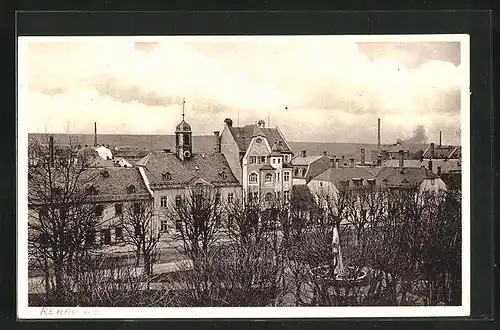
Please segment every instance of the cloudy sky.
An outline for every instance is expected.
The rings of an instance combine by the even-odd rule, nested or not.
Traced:
[[[197,40],[166,38],[152,42],[136,41],[132,38],[61,41],[30,41],[27,48],[28,82],[28,132],[93,133],[93,121],[97,121],[99,133],[136,134],[171,134],[181,117],[181,99],[186,97],[186,118],[196,135],[211,134],[215,130],[221,130],[226,117],[232,118],[234,123],[242,125],[270,119],[270,126],[279,126],[290,141],[376,142],[377,117],[382,118],[382,143],[391,143],[397,138],[410,138],[418,125],[423,125],[430,140],[436,140],[442,129],[444,143],[460,143],[460,89],[466,69],[460,62],[460,42],[355,42],[345,38],[330,37],[306,38],[284,39]]]

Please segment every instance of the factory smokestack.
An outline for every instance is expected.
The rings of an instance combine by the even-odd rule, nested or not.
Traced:
[[[381,120],[382,119],[378,118],[378,132],[377,149],[378,155],[381,155]]]
[[[440,131],[439,134],[439,145],[441,148],[442,144],[442,131]]]
[[[97,146],[98,141],[97,140],[97,124],[95,121],[94,126],[94,146]]]

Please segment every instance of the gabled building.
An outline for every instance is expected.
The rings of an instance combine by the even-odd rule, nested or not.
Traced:
[[[312,192],[316,195],[324,194],[335,195],[342,189],[366,186],[367,187],[375,187],[377,184],[376,176],[374,175],[364,167],[331,167],[313,178],[311,180],[308,184],[308,186]]]
[[[422,154],[423,159],[461,159],[461,146],[443,145],[436,145],[433,143],[431,143],[428,148],[424,151],[423,156]]]
[[[420,193],[431,192],[446,191],[447,189],[446,185],[438,175],[423,167],[419,168],[406,168],[408,167],[399,168],[383,167],[376,177],[377,181],[380,183],[381,187],[392,189],[412,189]]]
[[[309,183],[311,179],[312,179],[327,169],[331,167],[332,161],[327,155],[312,156],[308,156],[306,150],[302,150],[300,155],[296,156],[292,159],[291,164],[293,168],[293,185],[305,185]]]
[[[453,172],[461,172],[461,159],[426,159],[416,160],[412,159],[410,160],[404,160],[404,167],[411,168],[419,168],[423,167],[431,171],[439,176],[446,173]],[[384,167],[389,167],[396,168],[400,167],[400,161],[395,159],[386,161],[383,164]]]
[[[242,185],[244,197],[264,201],[276,198],[286,200],[290,197],[292,182],[292,167],[290,163],[293,156],[292,150],[279,129],[265,127],[265,123],[262,119],[255,125],[247,125],[243,127],[233,127],[231,118],[224,121],[225,126],[220,136],[215,131],[216,141],[220,141],[216,146],[226,158],[234,176]]]
[[[151,152],[135,164],[148,188],[153,195],[155,208],[158,212],[158,220],[160,224],[160,230],[167,231],[176,224],[170,223],[165,211],[170,207],[178,204],[190,188],[201,186],[213,187],[217,189],[221,202],[230,202],[241,195],[241,185],[234,175],[224,155],[216,150],[211,153],[193,153],[191,125],[184,121],[184,114],[183,119],[176,128],[176,140],[175,151],[169,149],[159,152]]]

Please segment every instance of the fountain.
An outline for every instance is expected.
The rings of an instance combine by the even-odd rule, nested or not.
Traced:
[[[356,271],[354,267],[346,266],[344,264],[340,243],[340,239],[337,227],[334,227],[333,231],[332,244],[333,259],[331,264],[320,265],[311,269],[312,275],[318,279],[326,280],[331,283],[337,282],[337,284],[348,283],[361,283],[366,277],[368,273],[364,270]]]

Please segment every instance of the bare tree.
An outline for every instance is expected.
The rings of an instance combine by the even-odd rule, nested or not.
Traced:
[[[90,160],[79,156],[78,152],[70,140],[69,146],[55,146],[52,138],[36,140],[32,139],[29,143],[28,192],[28,204],[30,211],[30,217],[28,221],[28,236],[30,265],[38,268],[43,274],[46,284],[46,293],[56,295],[56,300],[63,301],[68,288],[68,276],[80,272],[80,261],[89,257],[96,247],[92,238],[95,231],[100,223],[94,212],[92,192],[86,189],[94,178],[94,174],[87,170]]]
[[[160,232],[155,224],[154,217],[154,208],[152,200],[139,200],[132,203],[129,203],[125,209],[123,220],[123,225],[125,233],[124,238],[125,241],[134,247],[136,258],[136,266],[140,265],[139,264],[140,257],[142,254],[144,267],[144,273],[148,276],[152,275],[153,269],[153,265],[156,260],[156,249],[161,236]]]

